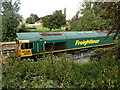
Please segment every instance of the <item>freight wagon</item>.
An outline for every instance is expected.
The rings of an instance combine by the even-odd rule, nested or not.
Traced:
[[[83,49],[84,48],[88,48],[102,46],[109,45],[113,44],[113,39],[112,39],[114,35],[113,33],[108,37],[109,38],[105,40],[105,38],[107,34],[106,32],[87,31],[83,31],[79,32],[29,32],[21,33],[17,33],[17,38],[18,52],[20,56],[21,57],[25,57],[38,56],[45,53],[51,53],[67,51]]]

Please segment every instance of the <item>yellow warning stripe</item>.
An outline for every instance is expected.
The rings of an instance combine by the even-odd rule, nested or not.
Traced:
[[[27,40],[19,40],[20,43],[29,43],[31,41]]]

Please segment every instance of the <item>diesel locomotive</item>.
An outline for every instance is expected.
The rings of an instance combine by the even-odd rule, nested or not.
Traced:
[[[17,40],[18,52],[21,58],[22,57],[31,57],[38,56],[45,53],[51,53],[67,51],[83,49],[83,48],[87,48],[103,46],[114,44],[112,39],[114,35],[113,33],[109,35],[109,36],[105,41],[105,38],[107,34],[107,32],[88,31],[83,31],[79,32],[29,32],[21,33],[17,33]]]

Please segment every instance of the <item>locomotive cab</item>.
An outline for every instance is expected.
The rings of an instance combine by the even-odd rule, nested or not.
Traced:
[[[17,40],[17,45],[18,53],[20,56],[21,57],[32,56],[33,43],[31,42],[28,41],[30,40]]]

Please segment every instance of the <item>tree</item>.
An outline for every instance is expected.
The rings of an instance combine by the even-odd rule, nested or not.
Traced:
[[[42,21],[43,19],[43,27],[49,28],[51,32],[52,29],[61,28],[62,25],[65,25],[66,21],[66,19],[65,21],[66,15],[61,13],[63,12],[60,10],[59,11],[57,10],[52,14],[54,15],[48,15],[44,17],[43,17]]]
[[[120,4],[120,0],[119,2],[100,2],[102,3],[98,2],[94,3],[94,8],[93,8],[98,16],[98,14],[100,14],[99,12],[103,12],[101,14],[101,17],[103,17],[105,19],[109,19],[112,21],[108,22],[111,26],[112,24],[112,29],[116,30],[115,29],[117,30],[118,28],[120,31],[120,26],[119,28],[120,22],[120,13],[119,15],[120,11],[120,7],[119,9]],[[96,7],[100,9],[99,10],[97,9],[96,8]]]
[[[0,13],[0,43],[2,40],[2,15]]]
[[[20,6],[19,7],[20,3],[19,0],[16,0],[13,4],[12,0],[5,0],[7,1],[3,1],[2,4],[2,15],[3,13],[2,18],[2,25],[3,23],[2,34],[3,34],[2,37],[2,41],[10,41],[15,40],[17,29],[17,28],[19,24],[20,19],[20,15],[18,13]]]
[[[87,2],[86,4],[85,2],[85,7],[82,11],[81,13],[84,15],[80,18],[81,19],[77,21],[73,21],[71,24],[71,29],[82,31],[86,31],[97,30],[102,30],[111,29],[111,28],[107,22],[111,21],[108,19],[109,20],[104,19],[101,17],[99,16],[101,15],[96,15],[94,10],[93,9],[92,4]],[[77,15],[76,16],[78,19]]]
[[[52,20],[53,16],[52,15],[48,15],[42,18],[43,23],[43,27],[49,28],[51,32],[52,28],[54,28],[54,23],[53,25]]]
[[[31,14],[30,17],[27,18],[26,23],[33,24],[40,19],[39,18],[36,14]]]
[[[66,17],[66,8],[64,8],[64,14]]]
[[[53,20],[54,28],[61,28],[61,26],[66,24],[66,20],[65,19],[66,17],[63,13],[62,15],[62,10],[60,10],[58,11],[57,9],[53,15]]]
[[[79,31],[80,30],[80,26],[79,22],[81,21],[77,20],[79,21],[72,21],[70,26],[71,28],[71,30],[75,31]]]
[[[39,20],[39,17],[35,14],[31,14],[30,17],[32,17],[32,23],[34,23]]]
[[[31,24],[33,24],[32,19],[32,17],[28,17],[26,21],[26,23]]]
[[[104,18],[105,19],[110,19],[109,23],[108,21],[109,25],[111,25],[112,28],[109,30],[107,37],[112,33],[116,33],[115,34],[113,38],[114,40],[115,38],[120,32],[120,26],[119,28],[120,22],[120,13],[119,15],[120,11],[120,7],[119,9],[120,4],[120,0],[119,2],[104,2],[106,3],[100,2],[102,3],[98,2],[94,3],[94,7],[93,8],[97,15],[100,14],[100,16]],[[103,12],[101,14],[98,12]]]
[[[96,15],[100,15],[103,19],[109,19],[111,20],[107,23],[112,27],[110,30],[113,30],[111,31],[116,30],[118,31],[116,32],[120,32],[119,29],[120,31],[120,26],[119,28],[120,22],[120,13],[119,15],[120,11],[120,7],[119,9],[120,4],[120,0],[119,2],[97,2],[93,3],[94,7],[93,5],[94,12],[95,10]]]

